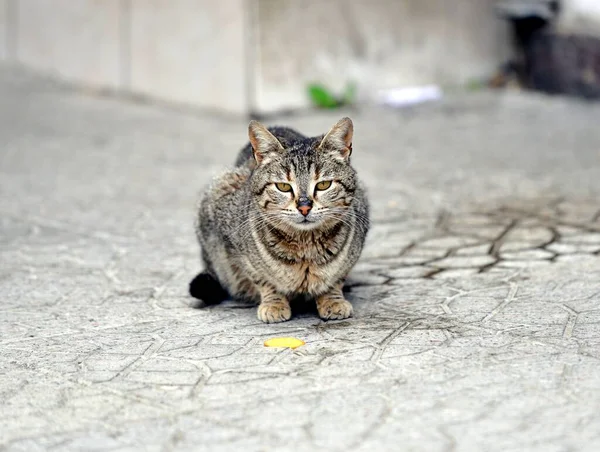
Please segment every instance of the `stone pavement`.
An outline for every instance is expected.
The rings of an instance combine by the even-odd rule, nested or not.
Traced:
[[[146,450],[151,451],[369,451],[373,450],[480,451],[600,451],[600,105],[514,93],[451,96],[440,104],[399,111],[371,108],[279,118],[268,123],[287,123],[307,133],[321,133],[345,113],[355,119],[355,164],[370,190],[374,224],[364,256],[352,276],[348,296],[355,306],[355,319],[323,323],[309,309],[285,324],[267,325],[257,322],[254,309],[232,302],[205,309],[191,309],[186,285],[200,268],[192,223],[197,192],[223,167],[230,164],[245,140],[247,120],[205,114],[199,115],[74,92],[12,69],[0,70],[0,402],[0,443],[5,451],[59,450],[64,451]],[[294,351],[263,347],[265,338],[294,335],[307,343]]]

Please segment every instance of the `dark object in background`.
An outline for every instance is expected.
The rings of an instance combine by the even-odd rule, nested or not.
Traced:
[[[528,86],[529,72],[528,50],[535,37],[549,26],[560,10],[559,2],[555,0],[507,0],[497,4],[497,9],[500,15],[509,21],[511,26],[514,54],[511,60],[504,65],[496,77],[491,82],[494,87],[506,86],[512,78],[516,78],[517,83],[522,86]]]
[[[515,55],[489,83],[494,87],[507,86],[513,78],[520,86],[552,94],[563,94],[590,99],[600,99],[600,39],[585,35],[557,33],[553,31],[553,25],[561,12],[560,0],[507,0],[498,4],[498,12],[510,22],[513,33]]]
[[[590,99],[600,99],[600,39],[581,35],[567,35],[548,33],[541,33],[534,36],[526,49],[527,73],[527,83],[530,88],[552,94],[563,94]]]
[[[557,0],[513,0],[499,3],[497,8],[501,15],[511,22],[515,47],[519,50],[527,48],[533,37],[539,32],[546,28],[560,12],[560,2]]]

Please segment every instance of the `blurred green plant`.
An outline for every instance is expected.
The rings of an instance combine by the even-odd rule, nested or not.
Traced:
[[[482,90],[486,88],[486,82],[480,79],[472,79],[467,82],[465,87],[467,91],[478,91]]]
[[[323,85],[318,83],[313,83],[309,84],[307,89],[309,98],[314,106],[318,108],[329,109],[339,108],[354,103],[356,96],[356,84],[351,82],[346,85],[346,86],[341,96],[336,95],[329,89]]]

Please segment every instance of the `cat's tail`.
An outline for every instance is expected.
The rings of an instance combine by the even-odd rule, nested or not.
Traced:
[[[203,301],[203,305],[210,305],[217,304],[227,299],[229,295],[216,278],[206,272],[201,272],[189,283],[189,292],[191,296],[200,300]]]

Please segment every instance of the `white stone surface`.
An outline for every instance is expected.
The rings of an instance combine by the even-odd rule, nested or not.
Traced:
[[[173,102],[205,108],[240,113],[246,112],[248,100],[247,90],[246,51],[248,33],[247,4],[244,0],[227,0],[215,2],[208,0],[132,0],[131,23],[131,90]]]
[[[423,277],[432,272],[432,269],[427,268],[422,266],[408,266],[406,267],[402,267],[392,270],[386,272],[386,276],[387,275],[395,279],[414,278],[418,278]]]
[[[121,4],[120,0],[76,0],[19,0],[14,3],[18,6],[16,16],[16,58],[18,62],[36,70],[87,86],[117,88],[120,84],[120,48]]]
[[[350,2],[343,0],[257,0],[258,46],[255,108],[260,112],[307,105],[306,85],[316,80],[339,92],[352,79],[359,83],[363,97],[374,98],[376,89],[429,84],[462,84],[478,77],[489,76],[506,56],[509,43],[506,24],[498,19],[493,7],[495,0],[436,0],[422,1],[358,0]]]
[[[566,243],[562,242],[552,244],[547,247],[548,250],[562,254],[581,253],[593,253],[600,252],[600,245],[596,244],[580,244]]]
[[[465,247],[463,247],[456,252],[456,255],[463,256],[473,256],[484,255],[488,253],[490,248],[490,244],[486,244],[482,245],[476,245]]]
[[[490,264],[496,260],[492,257],[487,255],[481,256],[473,255],[475,256],[456,256],[448,257],[443,259],[437,260],[429,265],[440,268],[447,268],[451,269],[460,268],[476,268]]]
[[[461,228],[460,237],[478,235],[477,217],[515,220],[527,250],[545,246],[535,218],[549,228],[566,225],[579,244],[595,239],[600,197],[600,150],[599,105],[533,95],[476,93],[405,114],[383,109],[363,109],[274,118],[270,123],[286,124],[317,135],[347,113],[356,123],[353,162],[369,190],[376,240],[369,241],[368,265],[361,264],[349,294],[356,317],[340,322],[321,322],[313,312],[295,312],[292,321],[279,325],[262,325],[252,308],[233,301],[202,310],[190,308],[186,285],[201,267],[192,225],[197,192],[223,167],[231,164],[246,139],[247,120],[204,114],[193,115],[58,89],[21,71],[0,70],[0,394],[0,450],[5,451],[241,451],[356,452],[397,450],[518,452],[599,451],[600,442],[600,257],[586,252],[545,260],[502,261],[478,275],[479,268],[447,270],[423,278],[425,265],[414,261],[403,274],[403,260],[434,232],[448,236],[453,224],[472,224],[474,229]],[[263,347],[265,338],[294,335],[307,343],[294,351]],[[399,243],[405,239],[416,245],[392,259],[385,259],[387,240]],[[447,253],[468,244],[449,241],[435,252]],[[398,216],[385,216],[391,199],[399,202]],[[588,220],[575,220],[582,205],[590,209]],[[525,199],[530,207],[517,211]]]
[[[539,260],[550,259],[555,255],[552,252],[541,249],[533,249],[529,250],[526,250],[510,252],[503,252],[499,254],[503,259],[516,260]]]

